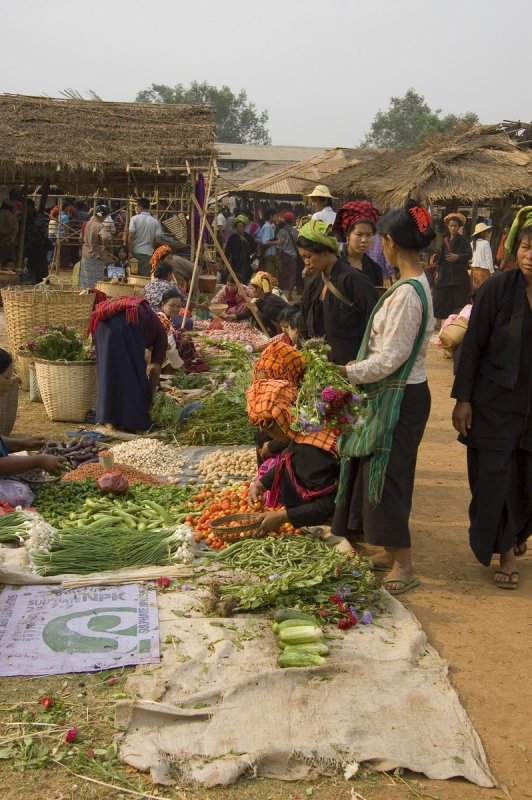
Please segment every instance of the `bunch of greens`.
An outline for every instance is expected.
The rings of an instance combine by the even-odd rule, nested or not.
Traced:
[[[61,360],[72,361],[81,361],[94,358],[92,347],[74,328],[64,325],[49,325],[32,330],[31,339],[26,342],[24,348],[37,358],[53,361]]]
[[[182,390],[202,389],[210,384],[211,382],[210,378],[204,374],[198,373],[192,373],[188,374],[182,371],[178,371],[175,376],[173,376],[171,383],[175,388]]]
[[[320,339],[309,339],[303,346],[302,355],[305,366],[305,373],[292,411],[293,421],[291,428],[296,431],[307,433],[316,432],[328,428],[338,435],[346,430],[351,430],[364,415],[363,403],[365,398],[361,390],[353,386],[335,368],[329,360],[330,346]]]
[[[342,554],[323,543],[301,536],[286,536],[242,540],[222,551],[216,551],[214,558],[229,566],[256,576],[256,580],[221,585],[220,593],[226,602],[231,600],[234,609],[239,611],[254,610],[269,607],[293,607],[317,615],[325,622],[336,622],[340,628],[346,628],[358,622],[371,622],[373,614],[379,611],[381,602],[375,577],[369,563],[355,554]]]

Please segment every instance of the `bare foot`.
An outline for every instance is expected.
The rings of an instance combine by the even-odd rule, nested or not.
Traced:
[[[527,551],[527,541],[525,540],[523,541],[514,543],[513,552],[515,556],[520,557],[518,556],[523,556]]]

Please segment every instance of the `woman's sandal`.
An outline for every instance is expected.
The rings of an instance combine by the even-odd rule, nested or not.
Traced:
[[[514,590],[518,588],[519,578],[519,573],[515,571],[508,573],[502,570],[497,570],[493,576],[495,584],[498,588],[509,590]],[[508,578],[508,581],[499,581],[495,580],[495,576],[502,575]],[[516,576],[516,580],[512,580],[514,576]]]

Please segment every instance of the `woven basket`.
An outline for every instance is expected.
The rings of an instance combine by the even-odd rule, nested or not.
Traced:
[[[43,403],[39,388],[37,378],[35,364],[33,359],[29,366],[29,396],[30,402]]]
[[[451,353],[455,351],[463,340],[466,331],[468,327],[468,320],[463,317],[458,317],[439,334],[440,341],[443,348]]]
[[[108,282],[102,282],[96,282],[95,288],[100,291],[105,293],[109,297],[139,296],[143,296],[143,287],[136,286],[128,283],[119,283],[115,284]]]
[[[230,515],[219,518],[210,523],[210,527],[215,534],[224,541],[230,542],[246,538],[256,538],[258,529],[261,523],[261,516],[256,514],[239,514],[235,515]],[[229,527],[230,522],[237,522],[242,523],[236,526]]]
[[[7,391],[0,398],[0,436],[9,436],[13,429],[17,415],[19,392],[19,383],[18,379],[13,379]]]
[[[30,385],[29,365],[35,360],[35,356],[33,354],[21,347],[18,350],[15,355],[16,372],[21,381],[21,387],[23,391],[29,391]]]
[[[226,313],[228,308],[227,304],[215,304],[211,303],[209,306],[209,309],[213,315],[217,316],[221,316]]]
[[[182,213],[179,214],[166,220],[162,223],[166,229],[170,232],[178,244],[186,245],[187,239],[187,224],[185,215]]]
[[[45,287],[10,286],[1,290],[4,307],[6,326],[10,349],[15,355],[15,365],[19,374],[23,371],[24,365],[19,362],[17,350],[29,340],[33,329],[50,324],[68,325],[85,337],[94,303],[94,295],[72,290],[57,290]]]
[[[205,274],[199,276],[198,285],[199,291],[205,293],[209,294],[213,294],[216,290],[217,278],[216,276]]]
[[[38,385],[47,416],[54,421],[61,421],[84,422],[88,411],[95,408],[97,382],[96,361],[69,362],[65,361],[50,361],[42,359],[35,359],[35,366]]]

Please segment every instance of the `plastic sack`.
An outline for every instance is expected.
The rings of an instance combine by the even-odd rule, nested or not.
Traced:
[[[129,490],[129,480],[119,471],[114,471],[103,474],[96,482],[101,493],[124,494]]]
[[[6,479],[0,479],[0,500],[7,503],[14,508],[20,506],[23,508],[28,508],[32,506],[35,496],[29,486],[21,481]]]

